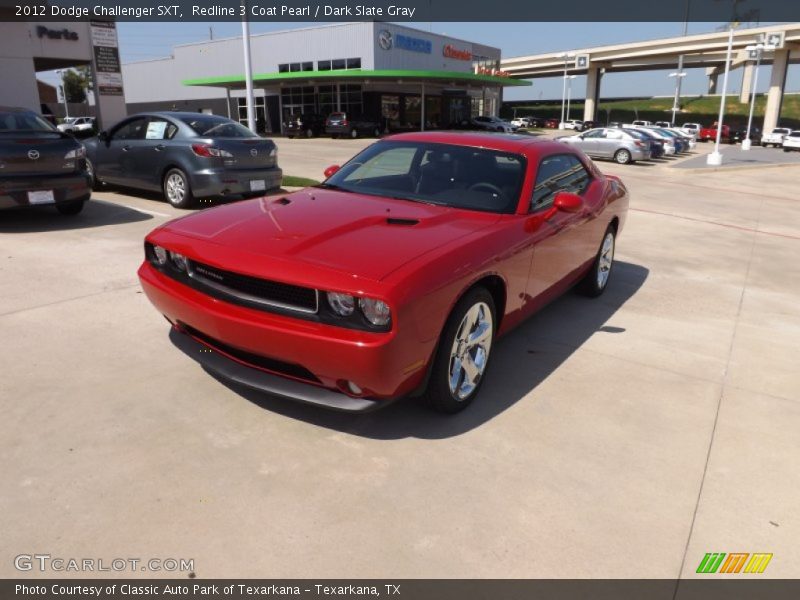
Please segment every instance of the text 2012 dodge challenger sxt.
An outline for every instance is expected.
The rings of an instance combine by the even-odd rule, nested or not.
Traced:
[[[163,225],[147,236],[139,276],[147,296],[172,324],[172,342],[206,368],[224,378],[280,396],[345,410],[364,411],[402,396],[423,394],[435,409],[453,413],[467,406],[479,391],[497,338],[576,283],[589,295],[598,296],[607,287],[612,268],[616,238],[625,222],[629,193],[617,177],[603,175],[578,149],[528,136],[469,133],[414,133],[394,136],[371,145],[342,167],[330,167],[324,184],[284,196],[262,198],[202,211]]]

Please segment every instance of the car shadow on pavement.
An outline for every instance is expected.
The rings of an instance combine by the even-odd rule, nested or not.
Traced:
[[[607,324],[622,306],[642,287],[650,271],[640,265],[616,261],[613,276],[605,295],[593,300],[570,292],[552,303],[502,339],[493,348],[494,354],[483,387],[473,404],[461,413],[449,416],[438,414],[425,407],[420,400],[411,398],[403,399],[379,410],[365,414],[341,413],[278,398],[214,377],[222,384],[251,402],[267,410],[318,426],[372,439],[401,439],[405,438],[440,439],[461,435],[491,420],[521,400],[555,371],[594,334],[619,335],[625,332],[624,323]],[[620,336],[620,343],[625,343],[625,338]]]
[[[74,230],[137,222],[152,219],[152,215],[136,211],[124,206],[107,202],[90,200],[86,203],[82,212],[73,216],[63,216],[52,206],[41,206],[3,211],[0,211],[0,234],[13,233],[26,233]]]

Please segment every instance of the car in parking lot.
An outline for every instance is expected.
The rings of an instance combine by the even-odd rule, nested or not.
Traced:
[[[91,195],[91,179],[86,168],[85,149],[82,144],[35,113],[24,108],[0,107],[0,209],[4,209],[51,205],[64,215],[74,215],[80,212]]]
[[[800,131],[793,131],[786,136],[783,141],[782,145],[785,152],[800,150]]]
[[[581,151],[558,142],[530,137],[470,132],[428,132],[397,135],[370,145],[342,167],[329,167],[322,185],[284,196],[249,200],[190,215],[157,228],[145,238],[145,259],[137,272],[147,297],[172,325],[170,336],[175,345],[217,376],[274,395],[343,410],[366,411],[407,395],[422,394],[434,409],[452,414],[472,403],[483,382],[498,338],[575,284],[590,297],[604,293],[612,273],[615,243],[627,216],[628,192],[619,178],[604,175]]]
[[[558,140],[569,145],[579,148],[589,157],[611,159],[621,164],[627,164],[641,160],[648,160],[652,156],[649,142],[645,141],[625,130],[620,128],[598,128],[577,135],[558,138]]]
[[[699,135],[699,134],[703,127],[700,123],[685,123],[679,128],[689,135],[694,135],[696,139]]]
[[[645,141],[649,144],[650,152],[650,158],[655,159],[663,157],[665,153],[664,142],[661,138],[657,137],[651,132],[643,128],[625,128],[622,130],[631,135],[635,138],[640,140]]]
[[[510,133],[516,131],[518,128],[509,122],[494,116],[477,116],[472,118],[471,123],[478,128],[482,130]]]
[[[320,136],[325,132],[326,119],[321,115],[310,113],[303,113],[305,114],[291,115],[283,124],[283,132],[286,137],[291,139],[295,137],[304,137],[308,138]]]
[[[349,137],[354,139],[364,135],[375,137],[380,137],[383,130],[381,120],[376,117],[342,112],[333,112],[326,118],[325,125],[325,133],[329,135],[333,138],[345,137]]]
[[[545,128],[556,129],[558,128],[560,123],[560,119],[556,118],[550,118],[545,120],[544,125]]]
[[[777,128],[773,128],[771,132],[764,134],[761,139],[761,145],[764,147],[772,146],[776,148],[782,146],[786,137],[793,132],[788,128],[779,127]]]
[[[96,185],[104,183],[143,190],[160,191],[168,202],[177,208],[189,208],[200,198],[263,195],[266,191],[280,188],[283,174],[277,163],[277,148],[272,140],[262,138],[240,124],[224,117],[190,112],[153,112],[134,115],[123,120],[111,129],[85,141],[88,168]]]
[[[715,141],[717,136],[718,128],[720,131],[720,138],[722,142],[729,142],[730,140],[731,129],[729,125],[724,124],[719,128],[716,122],[709,127],[705,127],[700,130],[697,136],[698,141]]]
[[[740,143],[748,137],[747,128],[745,127],[739,127],[733,129],[731,132],[730,143]],[[752,127],[749,134],[749,138],[752,144],[757,145],[761,143],[762,134],[759,128],[755,127]]]
[[[584,127],[583,126],[583,121],[579,120],[568,120],[564,122],[564,129],[570,129],[578,131],[582,131]]]
[[[94,131],[95,125],[95,117],[66,117],[63,123],[57,125],[58,130],[64,132],[76,135],[85,134],[89,134]]]

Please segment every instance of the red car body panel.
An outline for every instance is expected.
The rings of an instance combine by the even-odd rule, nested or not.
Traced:
[[[422,386],[446,320],[458,299],[478,281],[485,281],[498,296],[499,335],[508,331],[577,282],[591,266],[608,225],[614,222],[619,233],[625,222],[629,194],[618,178],[603,175],[579,150],[525,136],[466,133],[412,133],[387,139],[476,146],[521,154],[528,159],[524,183],[515,214],[494,214],[315,188],[287,195],[241,202],[196,213],[161,226],[147,237],[147,241],[216,267],[259,278],[384,300],[393,310],[390,332],[362,331],[236,305],[214,298],[165,275],[145,260],[138,273],[149,300],[174,324],[185,324],[233,348],[303,366],[319,380],[309,383],[352,395],[342,383],[353,380],[363,390],[359,396],[382,401],[409,394]],[[577,155],[593,178],[583,197],[585,209],[580,213],[554,212],[527,214],[539,161],[551,153]],[[416,225],[389,224],[386,217],[418,221]]]

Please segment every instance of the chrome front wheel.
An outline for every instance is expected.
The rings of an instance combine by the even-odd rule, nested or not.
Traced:
[[[598,288],[604,289],[609,279],[614,257],[615,243],[614,233],[610,231],[606,233],[602,244],[598,260],[598,266],[596,275]]]
[[[462,401],[469,397],[475,390],[483,377],[488,361],[494,331],[492,312],[488,305],[482,302],[478,302],[472,306],[462,320],[451,348],[449,364],[449,386],[450,392],[457,400]]]
[[[187,208],[191,206],[194,200],[188,179],[184,172],[176,168],[169,171],[165,176],[163,183],[164,196],[171,205],[178,208]]]

